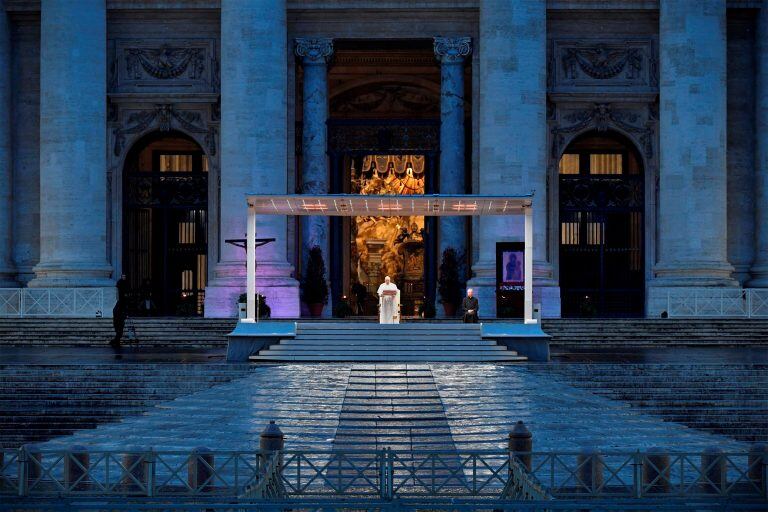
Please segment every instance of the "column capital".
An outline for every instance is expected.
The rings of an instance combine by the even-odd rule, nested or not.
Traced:
[[[460,63],[472,52],[471,37],[434,37],[434,51],[437,58],[441,63]]]
[[[295,54],[302,59],[303,64],[325,64],[333,53],[333,39],[329,38],[295,38]]]

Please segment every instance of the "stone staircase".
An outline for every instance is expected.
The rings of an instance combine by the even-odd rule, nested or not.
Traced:
[[[542,325],[543,330],[552,336],[550,343],[553,348],[602,348],[625,347],[691,346],[746,346],[765,345],[768,341],[768,319],[761,320],[749,319],[545,319]]]
[[[768,361],[761,364],[704,364],[700,363],[660,364],[558,364],[526,366],[533,371],[558,375],[568,383],[601,396],[623,401],[665,420],[681,423],[694,428],[729,436],[738,440],[750,442],[768,442]]]
[[[740,319],[545,319],[542,326],[545,332],[552,336],[551,344],[554,349],[601,348],[679,346],[748,346],[765,345],[768,338],[768,320]],[[0,317],[0,346],[104,346],[114,335],[111,318],[80,319],[76,318],[22,318]],[[226,334],[232,331],[237,319],[191,318],[166,317],[162,318],[129,318],[126,328],[126,339],[143,347],[210,348],[226,346]],[[373,320],[361,321],[354,319],[316,321],[324,326],[342,323],[364,329],[368,325],[376,325]],[[456,320],[430,320],[431,325],[459,325]],[[408,321],[404,326],[424,325],[426,321]],[[483,322],[495,322],[492,318]]]
[[[31,365],[14,364],[0,365],[0,447],[16,447],[27,442],[39,442],[80,430],[93,428],[102,423],[111,422],[126,416],[138,414],[160,403],[247,375],[252,366],[245,364],[236,365],[216,364],[87,364]]]
[[[111,318],[9,318],[0,318],[0,346],[104,346],[113,338],[114,334]],[[157,318],[129,318],[126,324],[124,340],[127,344],[135,343],[143,347],[156,347],[201,348],[226,347],[226,334],[232,331],[236,323],[236,319],[161,317]]]
[[[436,362],[517,362],[527,360],[516,352],[499,345],[495,341],[482,338],[480,324],[444,323],[427,324],[421,323],[382,325],[371,323],[340,323],[319,322],[298,324],[295,338],[285,339],[249,358],[254,361],[278,361],[393,362],[429,361]]]

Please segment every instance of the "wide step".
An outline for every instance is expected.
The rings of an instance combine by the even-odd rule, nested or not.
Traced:
[[[492,340],[482,339],[480,325],[453,324],[449,323],[435,324],[409,324],[391,325],[318,322],[297,325],[295,338],[281,340],[279,344],[273,345],[250,357],[251,361],[267,361],[316,362],[320,361],[355,362],[526,362],[527,358],[498,344]]]

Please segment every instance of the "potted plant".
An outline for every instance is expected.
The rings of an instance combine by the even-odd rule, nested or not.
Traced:
[[[461,292],[462,286],[459,280],[459,263],[456,250],[450,247],[443,251],[438,280],[438,291],[440,295],[440,301],[443,306],[445,314],[450,317],[455,316],[458,305],[461,298]]]
[[[322,310],[328,299],[328,285],[326,281],[326,271],[321,248],[315,245],[309,252],[309,257],[304,277],[301,284],[302,299],[307,305],[311,316],[318,317],[322,314]]]
[[[422,307],[422,317],[426,319],[430,319],[434,318],[436,314],[434,300],[427,300],[425,297],[425,301]]]
[[[267,305],[265,296],[257,293],[257,299],[258,317],[261,319],[269,318],[271,314],[271,308]],[[247,317],[247,293],[241,293],[238,299],[238,317],[242,319]]]

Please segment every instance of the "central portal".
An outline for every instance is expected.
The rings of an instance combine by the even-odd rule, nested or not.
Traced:
[[[376,314],[376,289],[386,276],[390,276],[401,290],[401,316],[420,316],[423,310],[424,296],[425,223],[423,216],[404,215],[387,217],[367,216],[350,217],[346,230],[349,234],[349,257],[346,272],[349,282],[349,302],[354,314],[368,316]],[[426,159],[424,155],[412,154],[401,155],[387,154],[371,154],[348,159],[351,193],[363,195],[423,195],[425,190]]]

